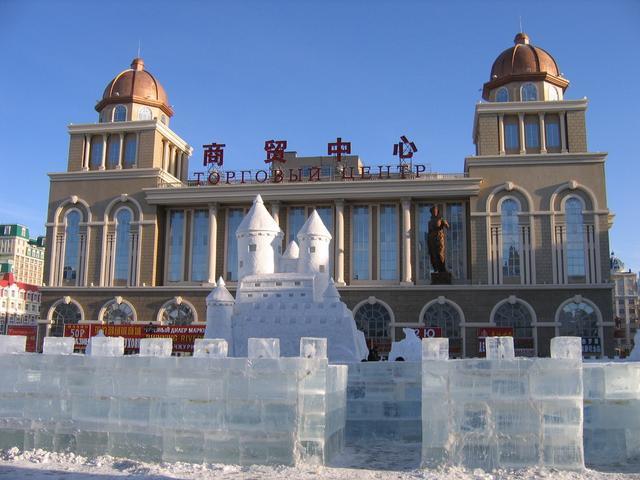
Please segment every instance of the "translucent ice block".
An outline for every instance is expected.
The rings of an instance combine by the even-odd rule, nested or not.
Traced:
[[[43,347],[43,354],[48,355],[68,355],[73,353],[75,343],[75,339],[72,337],[45,337]]]
[[[582,341],[581,337],[563,336],[551,338],[551,343],[550,345],[552,358],[575,359],[582,359]]]
[[[10,335],[0,335],[0,354],[6,354],[25,353],[27,336]]]
[[[105,337],[97,336],[90,339],[90,356],[98,356],[115,357],[124,355],[124,337]]]
[[[449,342],[448,338],[424,338],[422,341],[422,360],[445,360],[449,359]]]
[[[167,357],[171,356],[173,345],[173,340],[170,338],[145,338],[140,340],[140,356],[153,357]]]
[[[270,359],[276,359],[280,357],[280,347],[278,338],[248,338],[248,358],[255,359],[261,358]]]
[[[325,338],[302,337],[300,340],[300,356],[304,358],[320,358],[324,359],[327,358],[327,339]]]
[[[194,345],[194,357],[226,358],[228,355],[228,344],[226,340],[222,339],[216,339],[205,338],[201,339],[196,339]]]
[[[515,358],[514,345],[513,337],[502,336],[500,337],[488,337],[485,339],[486,345],[486,358],[491,360],[506,359],[511,359]]]

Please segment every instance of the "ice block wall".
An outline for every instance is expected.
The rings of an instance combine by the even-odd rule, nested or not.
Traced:
[[[333,453],[341,448],[346,404],[346,366],[329,366],[326,358],[247,358],[48,355],[24,354],[0,355],[0,448],[20,447],[72,452],[89,456],[106,454],[150,461],[218,462],[240,464],[295,464],[301,458],[325,463]]]
[[[502,358],[451,360],[423,355],[422,374],[422,457],[424,465],[458,464],[471,468],[478,467],[488,471],[498,468],[524,467],[537,465],[571,469],[583,469],[582,424],[582,362],[580,358],[508,358],[509,343],[496,344],[496,351]],[[490,351],[489,338],[486,351]]]
[[[584,364],[584,439],[585,461],[588,465],[640,464],[640,362],[618,362],[614,363],[588,362]]]
[[[349,372],[347,392],[347,405],[346,436],[350,439],[362,441],[377,437],[406,442],[419,442],[421,438],[421,366],[419,362],[364,362],[349,365]]]

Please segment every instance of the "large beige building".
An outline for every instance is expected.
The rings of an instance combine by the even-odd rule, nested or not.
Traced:
[[[30,239],[28,227],[18,224],[2,224],[0,227],[0,273],[13,273],[16,282],[24,283],[36,286],[41,286],[43,282],[43,275],[45,252],[44,237]]]
[[[634,347],[634,337],[639,326],[640,314],[640,293],[638,287],[638,278],[637,274],[629,269],[626,269],[624,263],[612,253],[610,262],[611,272],[611,280],[614,286],[614,292],[613,303],[615,327],[614,336],[616,353],[622,356],[627,356]]]
[[[550,339],[558,335],[582,335],[587,355],[612,354],[614,347],[608,233],[612,220],[605,193],[605,153],[588,151],[586,121],[587,100],[564,99],[568,84],[551,55],[530,43],[526,34],[517,34],[515,44],[497,57],[474,114],[472,131],[477,154],[465,159],[462,174],[434,173],[420,165],[410,165],[408,171],[385,165],[371,165],[352,154],[338,164],[331,157],[300,157],[289,151],[279,169],[216,173],[197,182],[188,177],[188,160],[193,148],[169,128],[172,111],[163,88],[139,58],[110,82],[97,106],[99,123],[71,125],[67,171],[52,174],[47,225],[48,244],[40,335],[62,333],[62,324],[82,321],[184,323],[205,321],[205,298],[216,278],[222,276],[233,293],[239,270],[234,232],[256,194],[260,194],[284,232],[283,252],[312,209],[316,209],[333,235],[331,274],[369,342],[384,351],[392,340],[401,338],[403,327],[435,327],[450,340],[453,355],[478,356],[484,334],[512,332],[520,355],[548,355]],[[447,236],[447,264],[454,281],[433,286],[425,235],[432,205],[438,205],[451,226]]]

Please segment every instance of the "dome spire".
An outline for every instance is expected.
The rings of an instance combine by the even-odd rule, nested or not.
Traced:
[[[138,56],[139,57],[134,58],[131,64],[131,69],[135,71],[140,71],[144,70],[144,60]]]
[[[516,35],[514,39],[514,44],[518,45],[519,44],[529,45],[530,43],[529,36],[525,33],[521,31],[517,34]]]

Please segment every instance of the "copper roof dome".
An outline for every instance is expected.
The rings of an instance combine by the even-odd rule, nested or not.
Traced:
[[[105,88],[102,99],[95,107],[96,111],[101,111],[107,104],[137,103],[159,108],[170,117],[174,112],[169,104],[167,95],[164,89],[152,74],[144,69],[144,62],[142,58],[134,58],[131,64],[131,68],[123,71],[114,77]]]
[[[565,90],[570,82],[563,78],[556,61],[548,52],[541,48],[530,44],[529,36],[525,33],[518,33],[514,39],[514,46],[505,50],[497,57],[492,66],[489,81],[484,84],[483,97],[488,100],[489,91],[500,86],[513,81],[546,81],[558,86]]]

